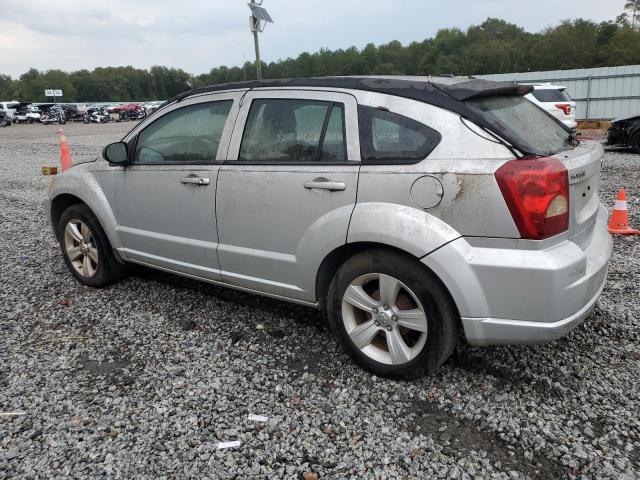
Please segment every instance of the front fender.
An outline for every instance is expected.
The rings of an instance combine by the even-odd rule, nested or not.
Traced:
[[[378,202],[368,202],[357,205],[353,213],[348,234],[348,243],[363,242],[373,242],[388,245],[400,249],[420,258],[461,236],[457,231],[441,220],[425,211],[412,207],[403,205]]]
[[[52,205],[56,198],[62,195],[71,195],[78,198],[90,208],[98,219],[113,249],[117,249],[122,246],[116,231],[117,221],[109,199],[96,177],[96,172],[90,171],[87,164],[79,164],[61,174],[54,176],[52,185],[49,192],[47,213],[51,224],[52,214]]]

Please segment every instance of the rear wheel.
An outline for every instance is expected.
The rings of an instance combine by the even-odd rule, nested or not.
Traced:
[[[457,338],[458,327],[456,310],[446,291],[437,278],[415,260],[397,252],[381,249],[363,252],[353,257],[342,266],[334,277],[327,302],[329,320],[338,341],[349,355],[362,367],[378,375],[392,378],[413,379],[432,373],[452,354]]]
[[[62,213],[58,227],[58,237],[67,266],[73,275],[83,284],[98,288],[111,284],[121,279],[125,271],[125,266],[117,261],[107,238],[97,218],[85,204],[78,204],[70,207]]]
[[[630,144],[631,148],[634,153],[640,154],[640,132],[637,132],[632,136]]]

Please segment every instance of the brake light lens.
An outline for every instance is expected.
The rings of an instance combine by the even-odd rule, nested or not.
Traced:
[[[569,183],[567,170],[561,162],[554,158],[543,158],[538,157],[509,161],[495,172],[495,176],[500,189],[522,239],[542,240],[561,233],[569,229]]]
[[[563,111],[565,115],[569,116],[571,113],[571,105],[569,104],[556,104],[555,107],[562,110]]]

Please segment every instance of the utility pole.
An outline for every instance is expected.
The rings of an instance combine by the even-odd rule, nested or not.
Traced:
[[[259,41],[259,37],[260,19],[252,15],[254,43],[256,59],[256,64],[257,80],[262,80],[262,72],[260,54]],[[251,0],[250,4],[255,5],[255,0]]]
[[[250,0],[249,7],[252,13],[250,19],[251,31],[254,37],[254,43],[256,59],[256,65],[257,79],[262,81],[262,73],[260,53],[259,42],[259,33],[263,32],[267,23],[273,23],[273,20],[267,11],[261,6],[262,0],[259,4],[254,0]]]

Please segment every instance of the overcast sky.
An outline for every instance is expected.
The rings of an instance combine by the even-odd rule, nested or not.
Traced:
[[[41,69],[60,68],[65,70],[126,65],[145,68],[155,65],[179,67],[196,74],[208,72],[213,66],[242,64],[244,56],[251,61],[253,57],[253,45],[249,30],[249,10],[244,0],[0,0],[0,72],[17,77],[31,67]],[[269,61],[295,56],[304,51],[316,51],[324,47],[332,49],[356,46],[360,48],[371,42],[378,44],[397,39],[405,44],[432,36],[439,28],[452,27],[464,28],[480,23],[489,16],[501,18],[524,27],[527,31],[536,32],[563,19],[581,17],[598,21],[612,20],[623,11],[624,0],[410,0],[265,0],[264,5],[277,23],[268,27],[261,39],[262,59]]]

